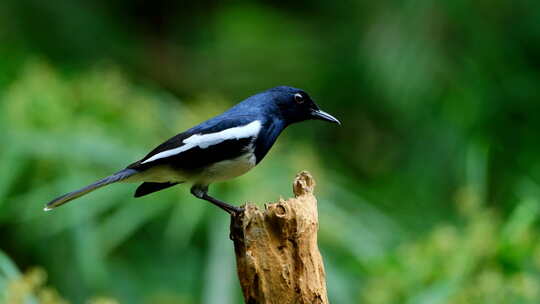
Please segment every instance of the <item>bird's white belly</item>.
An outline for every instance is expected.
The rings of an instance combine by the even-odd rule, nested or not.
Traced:
[[[228,180],[237,177],[246,173],[253,168],[256,164],[256,159],[254,153],[248,152],[234,159],[226,160],[219,162],[213,164],[203,170],[199,176],[197,176],[197,183],[205,184],[209,184],[214,182]]]

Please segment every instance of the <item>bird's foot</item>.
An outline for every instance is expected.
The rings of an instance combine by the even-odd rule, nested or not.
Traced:
[[[231,207],[233,207],[230,211],[229,213],[234,216],[236,216],[244,212],[245,210],[245,209],[241,207],[233,206],[231,204]]]

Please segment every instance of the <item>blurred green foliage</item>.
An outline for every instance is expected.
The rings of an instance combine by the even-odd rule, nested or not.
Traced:
[[[393,254],[378,262],[368,270],[366,288],[361,292],[362,303],[537,303],[540,299],[540,279],[538,275],[540,268],[540,248],[534,228],[534,221],[538,215],[538,200],[531,198],[520,203],[506,222],[501,222],[500,216],[492,209],[470,208],[466,210],[462,225],[448,224],[437,225],[427,236],[416,242],[405,243],[398,247]]]
[[[540,230],[538,226],[540,187],[540,97],[540,1],[452,1],[240,1],[225,3],[205,0],[188,2],[148,1],[72,1],[4,0],[0,6],[0,165],[0,303],[241,303],[226,215],[210,205],[192,198],[183,186],[133,200],[134,185],[118,184],[97,192],[50,213],[42,213],[43,204],[55,196],[91,182],[130,163],[167,138],[222,111],[251,94],[283,83],[306,89],[323,108],[345,122],[340,129],[315,121],[289,128],[261,165],[242,178],[212,186],[211,192],[227,201],[264,203],[291,194],[290,184],[296,172],[307,169],[317,178],[320,215],[320,246],[325,260],[331,303],[538,303],[540,299]]]

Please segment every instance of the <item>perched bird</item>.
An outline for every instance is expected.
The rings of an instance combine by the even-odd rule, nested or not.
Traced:
[[[195,197],[211,202],[231,214],[240,212],[244,209],[226,203],[207,194],[210,183],[228,180],[244,174],[257,165],[266,155],[282,131],[291,124],[307,120],[317,119],[340,124],[336,118],[320,109],[305,91],[293,87],[279,86],[252,96],[223,113],[171,138],[154,149],[143,158],[120,171],[83,188],[63,195],[49,202],[43,210],[47,211],[104,186],[118,182],[143,182],[135,191],[134,197],[139,197],[183,183],[192,183],[191,192]]]

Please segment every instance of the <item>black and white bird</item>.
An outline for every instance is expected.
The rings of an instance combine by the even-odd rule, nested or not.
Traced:
[[[336,118],[320,109],[305,91],[291,87],[282,86],[273,88],[250,97],[223,113],[171,138],[154,149],[143,158],[120,171],[83,188],[63,195],[49,202],[43,210],[50,210],[104,186],[118,182],[143,182],[135,191],[134,197],[139,197],[183,183],[192,183],[191,193],[198,198],[211,202],[231,214],[241,212],[243,209],[221,201],[208,195],[208,188],[211,183],[228,180],[244,174],[256,166],[266,155],[282,131],[291,124],[307,120],[317,119],[340,124]]]

